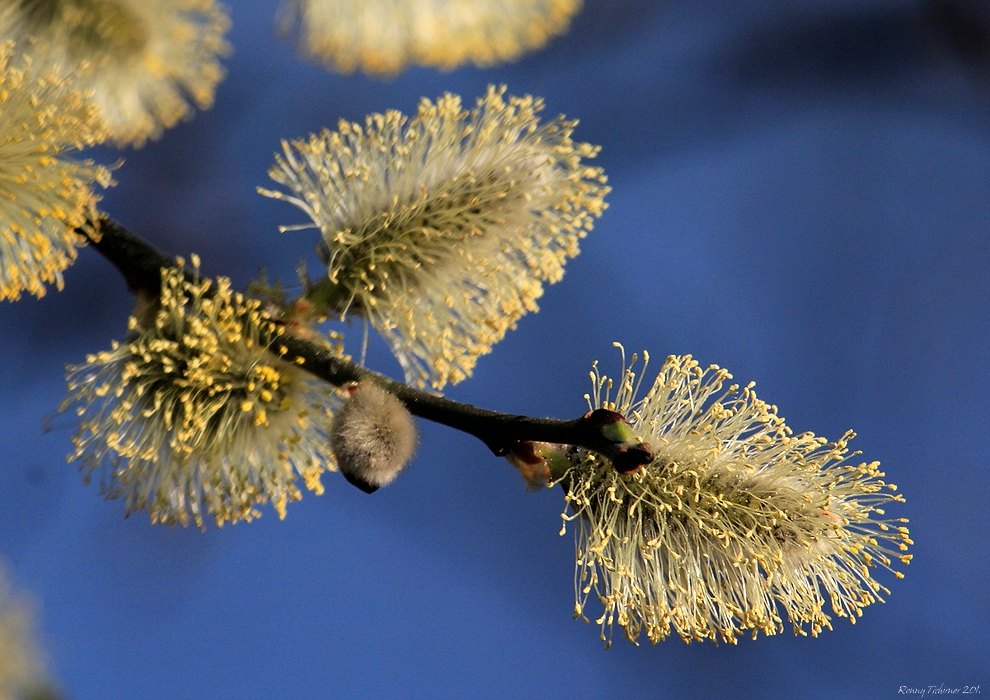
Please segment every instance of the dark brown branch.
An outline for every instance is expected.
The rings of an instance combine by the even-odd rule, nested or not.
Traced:
[[[616,443],[606,437],[603,427],[625,418],[613,412],[600,409],[573,420],[544,419],[496,412],[457,402],[397,382],[335,355],[329,349],[286,332],[274,341],[270,351],[289,361],[297,361],[310,373],[336,386],[359,381],[372,381],[383,387],[402,401],[412,414],[475,436],[497,455],[505,455],[523,442],[545,442],[576,446],[597,452],[611,460],[619,472],[631,472],[652,461],[653,456],[648,444]],[[92,245],[121,272],[132,291],[158,294],[162,268],[176,267],[176,262],[105,215],[99,220],[100,237],[98,241],[88,236]]]
[[[624,418],[613,412],[600,409],[573,420],[543,419],[486,410],[416,389],[339,358],[329,351],[293,335],[284,335],[277,340],[278,352],[288,359],[302,358],[303,367],[313,374],[335,385],[359,381],[373,381],[400,399],[412,414],[472,435],[485,443],[495,455],[505,455],[521,442],[545,442],[579,446],[599,453],[609,458],[620,472],[630,472],[653,459],[649,446],[615,443],[606,438],[601,429],[605,425]]]
[[[102,215],[95,227],[100,232],[99,238],[89,234],[84,227],[77,230],[101,255],[115,266],[122,275],[131,291],[137,293],[143,291],[154,297],[160,293],[161,283],[161,269],[177,266],[175,260],[167,257],[151,245],[131,232],[108,216]]]

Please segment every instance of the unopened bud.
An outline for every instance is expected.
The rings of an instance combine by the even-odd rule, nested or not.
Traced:
[[[610,455],[613,465],[618,472],[624,474],[631,474],[641,472],[644,465],[652,461],[653,453],[650,444],[642,440],[634,431],[628,420],[620,413],[605,409],[598,409],[588,413],[585,417],[593,427],[597,429],[606,440],[616,446],[614,453]]]
[[[518,470],[526,483],[527,490],[533,491],[549,487],[564,475],[571,465],[566,452],[568,446],[551,443],[522,441],[518,443],[506,454],[506,458],[512,466]]]
[[[399,399],[373,383],[364,382],[350,390],[351,396],[334,418],[330,438],[330,445],[342,473],[348,481],[367,493],[371,493],[393,481],[411,459],[416,449],[418,438],[413,418]]]

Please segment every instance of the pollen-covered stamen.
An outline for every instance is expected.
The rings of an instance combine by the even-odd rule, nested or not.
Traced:
[[[469,376],[479,356],[487,353],[525,313],[535,311],[545,283],[560,280],[566,260],[578,253],[578,242],[604,208],[605,179],[600,169],[585,166],[581,159],[593,157],[599,149],[570,139],[575,123],[561,118],[540,126],[541,101],[530,97],[503,99],[505,88],[491,88],[471,112],[464,110],[458,97],[446,94],[434,103],[424,99],[412,120],[395,111],[369,116],[364,125],[341,122],[337,130],[285,145],[269,175],[292,193],[260,190],[262,194],[290,202],[307,213],[322,233],[321,253],[327,265],[327,282],[314,285],[308,298],[329,313],[359,313],[385,337],[402,365],[408,382],[440,388]]]
[[[564,517],[577,522],[576,610],[581,617],[593,590],[605,606],[599,622],[605,640],[616,623],[633,642],[643,632],[653,643],[667,637],[672,629],[686,641],[721,638],[732,643],[742,631],[772,633],[783,630],[783,611],[798,633],[815,635],[832,624],[824,608],[828,600],[835,615],[853,619],[887,590],[872,578],[873,567],[891,568],[893,557],[907,564],[908,533],[895,528],[879,506],[902,498],[887,492],[876,463],[855,464],[847,447],[851,432],[832,444],[809,433],[794,436],[774,408],[756,398],[751,386],[725,385],[732,375],[714,366],[703,371],[690,357],[669,357],[650,391],[639,401],[634,357],[617,388],[594,367],[589,403],[630,416],[632,430],[650,438],[656,458],[639,473],[624,476],[594,452],[577,452],[563,481],[572,514]]]
[[[46,284],[62,288],[62,271],[75,260],[78,237],[75,230],[95,218],[95,205],[99,198],[93,191],[97,184],[106,187],[111,184],[110,171],[91,162],[67,157],[68,153],[100,142],[108,136],[95,110],[69,80],[50,73],[39,74],[37,63],[24,58],[16,59],[10,43],[0,43],[0,219],[0,300],[16,300],[25,292],[40,297],[46,293]]]
[[[282,518],[288,502],[302,497],[296,481],[300,475],[309,489],[321,494],[320,473],[335,468],[327,437],[332,412],[339,401],[332,389],[293,364],[277,359],[267,347],[285,331],[254,301],[232,291],[228,279],[191,281],[178,269],[163,270],[161,295],[150,328],[132,319],[130,340],[69,369],[69,397],[61,410],[74,406],[81,420],[72,458],[80,460],[86,480],[100,470],[106,496],[125,499],[128,511],[146,509],[154,522],[203,525],[205,515],[212,515],[219,524],[258,517],[258,505],[271,501]]]

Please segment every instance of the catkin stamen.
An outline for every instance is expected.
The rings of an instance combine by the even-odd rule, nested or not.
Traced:
[[[785,615],[797,633],[815,635],[832,625],[827,605],[835,616],[855,620],[866,606],[881,600],[886,589],[872,578],[877,567],[890,569],[910,541],[906,528],[898,531],[880,506],[903,498],[881,488],[883,474],[876,463],[857,463],[847,447],[851,432],[832,444],[810,433],[794,435],[773,407],[758,399],[750,386],[728,384],[731,374],[715,366],[703,369],[689,356],[668,358],[647,394],[638,400],[639,382],[633,370],[635,355],[617,383],[593,368],[589,406],[609,408],[629,416],[634,430],[654,447],[656,459],[639,473],[624,476],[596,454],[574,449],[570,454],[572,467],[562,478],[571,515],[564,519],[576,524],[575,609],[582,618],[593,593],[605,608],[597,623],[609,644],[616,624],[633,643],[643,634],[654,644],[674,633],[686,641],[717,639],[734,643],[741,633],[775,634],[783,630]]]
[[[203,525],[208,514],[220,525],[259,516],[258,505],[271,501],[282,518],[287,504],[302,497],[297,481],[301,475],[307,488],[321,494],[320,473],[336,467],[327,441],[332,415],[340,401],[333,389],[296,366],[278,359],[266,349],[284,330],[266,314],[260,303],[232,291],[228,279],[188,281],[179,270],[163,271],[162,294],[152,321],[146,328],[132,318],[131,338],[68,369],[69,396],[61,410],[75,409],[81,423],[70,459],[79,460],[86,481],[99,471],[104,495],[124,500],[128,512],[147,510],[153,522]]]
[[[578,243],[605,208],[604,197],[608,191],[602,170],[583,164],[599,150],[570,138],[576,123],[561,118],[540,126],[541,101],[529,96],[504,98],[505,88],[491,88],[471,112],[463,109],[459,97],[447,94],[434,103],[424,99],[413,119],[394,111],[369,116],[364,125],[346,122],[307,140],[286,143],[269,175],[289,192],[259,190],[265,195],[287,201],[306,212],[322,234],[321,252],[327,265],[327,278],[313,293],[333,312],[361,314],[383,335],[404,368],[407,382],[439,388],[469,377],[478,358],[491,350],[525,313],[535,311],[545,284],[561,280],[566,260],[578,254]]]

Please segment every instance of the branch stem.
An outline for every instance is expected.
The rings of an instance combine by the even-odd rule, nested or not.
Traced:
[[[611,412],[599,409],[572,420],[548,419],[501,413],[454,401],[393,380],[336,355],[327,348],[287,331],[274,340],[269,351],[285,360],[296,362],[312,374],[335,386],[342,386],[351,382],[372,381],[399,398],[413,415],[450,427],[478,438],[496,455],[505,455],[524,442],[545,442],[576,446],[597,452],[610,459],[620,472],[630,472],[653,460],[649,445],[632,445],[611,441],[602,433],[602,425],[624,418]],[[177,267],[176,262],[108,216],[102,214],[98,224],[99,238],[80,231],[94,248],[121,272],[131,291],[156,296],[160,293],[161,269]]]

